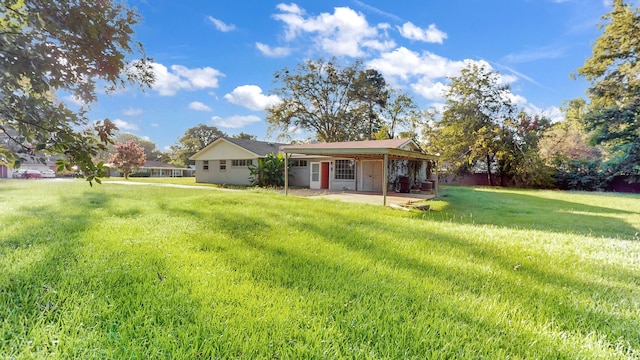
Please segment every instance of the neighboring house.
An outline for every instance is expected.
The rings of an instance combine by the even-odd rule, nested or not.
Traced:
[[[436,182],[435,173],[437,157],[425,154],[412,139],[400,139],[291,145],[232,138],[220,138],[189,158],[196,162],[196,182],[238,185],[250,185],[248,166],[270,153],[283,153],[287,158],[289,164],[287,185],[317,189],[381,192],[385,190],[408,192],[410,188],[422,187],[423,183],[431,185]]]
[[[16,169],[2,165],[0,165],[0,178],[10,178],[15,177],[14,174],[16,172],[22,172],[26,170],[37,170],[42,172],[44,170],[51,170],[56,171],[56,167],[55,163],[50,162],[50,161],[45,164],[40,163],[33,161],[22,162],[20,168]]]
[[[397,191],[407,192],[412,188],[419,188],[435,185],[438,179],[435,175],[437,156],[425,154],[412,139],[390,139],[388,140],[376,140],[295,145],[287,145],[280,147],[292,165],[288,170],[292,175],[287,185],[298,186],[307,186],[313,189],[322,189],[376,192]]]
[[[257,159],[262,158],[271,153],[278,154],[280,146],[286,145],[283,144],[225,137],[221,137],[216,140],[189,158],[195,161],[195,169],[196,182],[203,183],[210,183],[236,185],[250,185],[250,172],[248,166],[252,164],[257,165]]]
[[[147,177],[189,177],[194,175],[193,169],[175,166],[158,161],[151,161],[147,160],[143,166],[133,172],[130,176],[134,177],[138,176]],[[120,173],[114,167],[110,167],[109,176],[120,176]],[[105,164],[106,166],[110,166],[110,164]]]

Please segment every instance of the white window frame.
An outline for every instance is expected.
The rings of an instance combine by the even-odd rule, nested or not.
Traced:
[[[236,168],[245,168],[253,164],[252,160],[250,159],[238,159],[234,160],[231,160],[231,167]]]
[[[334,165],[334,180],[355,180],[355,161],[351,159],[336,159]]]

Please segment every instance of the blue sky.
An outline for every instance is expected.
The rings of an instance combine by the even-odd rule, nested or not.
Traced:
[[[514,102],[529,112],[559,118],[562,101],[584,96],[587,83],[582,79],[573,80],[569,77],[591,54],[592,45],[601,33],[596,26],[610,9],[607,0],[453,0],[441,1],[407,0],[390,1],[374,0],[309,0],[290,2],[263,0],[210,1],[130,0],[129,5],[137,8],[143,20],[136,28],[136,39],[142,42],[148,55],[153,58],[157,81],[153,88],[144,92],[131,88],[109,95],[101,95],[91,109],[90,117],[95,120],[109,118],[125,131],[155,142],[160,150],[166,150],[189,128],[202,123],[215,126],[231,135],[243,132],[256,135],[260,140],[274,140],[267,137],[264,109],[278,99],[269,94],[273,86],[273,73],[285,67],[291,68],[308,59],[335,57],[349,63],[357,58],[381,72],[389,83],[409,93],[422,108],[440,107],[444,101],[440,93],[448,77],[456,76],[466,61],[484,62],[502,74],[502,80],[510,84]]]

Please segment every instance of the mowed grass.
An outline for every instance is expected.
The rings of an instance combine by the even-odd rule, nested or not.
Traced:
[[[428,212],[406,212],[375,206],[296,197],[261,191],[226,192],[203,188],[189,189],[106,184],[90,187],[83,181],[14,181],[0,181],[0,358],[166,359],[253,358],[289,359],[310,358],[396,359],[453,358],[575,358],[628,359],[640,357],[640,196],[501,189],[448,187]]]

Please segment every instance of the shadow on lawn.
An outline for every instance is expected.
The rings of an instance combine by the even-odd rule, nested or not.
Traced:
[[[441,200],[447,203],[443,210],[416,214],[418,216],[438,221],[448,221],[464,224],[471,224],[492,225],[509,228],[548,231],[594,236],[617,238],[628,240],[639,240],[640,229],[628,223],[622,217],[640,216],[638,212],[617,209],[607,204],[596,206],[556,199],[550,199],[539,196],[533,190],[530,194],[505,191],[485,191],[474,188],[456,187],[449,190],[444,190]],[[615,197],[602,196],[606,200],[615,201]]]
[[[632,344],[639,340],[632,330],[640,327],[640,320],[618,316],[600,306],[600,301],[623,302],[632,292],[625,286],[640,282],[640,276],[614,267],[603,269],[603,275],[607,281],[586,280],[550,267],[548,261],[541,263],[526,259],[524,253],[508,254],[495,245],[475,243],[462,237],[443,232],[426,233],[420,229],[399,229],[394,221],[369,219],[365,222],[352,221],[335,203],[307,203],[313,208],[308,215],[295,216],[295,209],[284,212],[265,203],[263,218],[278,217],[283,221],[278,225],[290,229],[291,237],[284,239],[270,239],[259,234],[269,234],[272,223],[239,211],[229,211],[206,215],[217,218],[218,229],[263,258],[257,262],[225,252],[220,252],[238,271],[249,272],[254,281],[263,282],[274,288],[282,287],[314,295],[333,305],[334,310],[324,315],[324,326],[338,326],[344,343],[377,342],[365,329],[380,316],[387,316],[387,320],[406,322],[404,339],[386,339],[413,345],[414,355],[425,354],[436,346],[445,346],[448,339],[437,336],[425,340],[423,330],[430,329],[441,334],[453,334],[463,327],[471,336],[478,335],[496,342],[495,347],[525,357],[532,354],[569,358],[576,355],[569,345],[551,334],[564,332],[584,337],[593,336],[613,342]],[[384,313],[363,317],[359,312],[367,301],[385,297],[384,308],[368,309]],[[482,299],[501,308],[504,317],[487,316],[477,302]],[[330,245],[340,251],[330,258],[318,256],[312,247],[314,243],[320,246]],[[313,239],[307,248],[297,247],[295,235],[299,233],[311,233]],[[444,324],[439,321],[429,324],[412,323],[416,317],[422,319],[433,317],[449,319]],[[429,257],[431,253],[449,255],[460,262],[442,262]],[[333,219],[330,228],[318,224],[310,213]],[[483,344],[471,342],[469,347],[487,350]],[[534,325],[519,325],[517,320],[511,323],[511,316]],[[533,344],[527,348],[512,348],[516,344]],[[376,272],[378,266],[387,269],[383,272]],[[515,264],[522,264],[521,268],[514,270]],[[355,301],[359,306],[347,307]],[[369,228],[382,229],[377,233]]]
[[[110,201],[120,196],[117,192],[106,193],[92,189],[79,194],[67,193],[45,197],[54,200],[40,206],[17,206],[13,216],[7,216],[7,221],[21,221],[25,223],[16,232],[0,239],[0,254],[8,255],[17,251],[25,258],[33,258],[13,265],[0,276],[0,304],[11,310],[0,318],[8,330],[0,342],[0,354],[21,356],[102,357],[131,357],[138,353],[171,355],[172,345],[162,350],[152,331],[131,333],[131,329],[148,327],[148,322],[155,321],[156,331],[174,335],[181,330],[180,320],[193,321],[199,312],[199,307],[186,296],[180,296],[181,285],[162,286],[159,279],[161,273],[164,278],[171,277],[171,272],[161,258],[146,254],[139,267],[129,267],[131,254],[118,250],[104,252],[104,258],[96,257],[86,249],[88,239],[83,235],[91,230],[93,225],[105,219],[94,211],[105,211],[104,216],[109,216]],[[154,306],[154,303],[166,304],[170,297],[175,308]],[[83,347],[55,345],[61,343],[77,344],[82,341]],[[100,242],[99,236],[88,241]],[[152,268],[147,275],[145,267]]]

